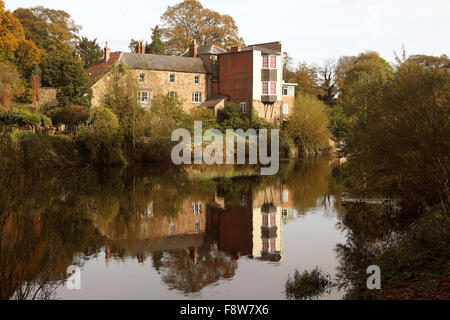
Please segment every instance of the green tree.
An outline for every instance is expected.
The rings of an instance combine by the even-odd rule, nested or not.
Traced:
[[[162,32],[158,25],[156,25],[152,30],[152,38],[151,36],[152,41],[147,47],[146,52],[152,54],[164,55],[165,53],[165,45],[163,41],[162,40]]]
[[[82,59],[83,65],[86,70],[98,62],[103,56],[103,51],[97,42],[97,39],[91,40],[83,36],[80,41],[76,45],[76,51]]]
[[[286,128],[287,131],[295,143],[304,154],[312,153],[313,154],[318,153],[322,150],[329,147],[329,140],[331,135],[328,129],[329,123],[328,116],[326,112],[326,105],[315,97],[306,94],[302,94],[297,96],[293,113]]]
[[[348,140],[348,151],[355,166],[359,163],[365,170],[354,170],[354,175],[361,181],[373,177],[368,184],[371,188],[385,196],[402,200],[402,210],[416,213],[428,205],[440,204],[444,212],[449,196],[450,143],[448,137],[450,133],[449,117],[450,97],[450,60],[446,57],[413,56],[398,62],[394,73],[382,87],[380,98],[367,111],[367,121],[358,121],[352,125]],[[364,93],[356,90],[355,94],[363,95],[359,100],[364,98]]]
[[[90,112],[89,118],[86,125],[82,128],[80,133],[77,137],[77,141],[82,145],[90,161],[103,164],[124,164],[125,162],[122,156],[121,145],[121,138],[119,120],[111,109],[100,107],[93,107]]]
[[[88,78],[81,62],[73,57],[70,52],[64,51],[59,52],[51,52],[45,61],[42,66],[42,82],[44,86],[48,86],[58,88],[60,89],[57,98],[61,105],[66,106],[73,104],[84,106],[89,106],[90,104],[91,91]]]
[[[121,133],[124,138],[125,148],[127,153],[134,153],[136,150],[136,144],[137,138],[144,135],[146,116],[146,110],[138,104],[137,98],[138,90],[138,84],[136,78],[126,66],[122,64],[116,64],[111,70],[108,76],[106,87],[105,97],[102,105],[107,108],[111,109],[117,116],[121,124]]]

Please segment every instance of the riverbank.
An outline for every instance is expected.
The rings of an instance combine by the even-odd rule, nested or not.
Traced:
[[[445,300],[450,299],[450,218],[441,207],[427,209],[425,213],[408,227],[402,234],[399,240],[365,263],[379,266],[381,271],[381,290],[367,290],[366,283],[367,275],[360,269],[361,277],[356,286],[347,293],[346,299],[411,300]]]

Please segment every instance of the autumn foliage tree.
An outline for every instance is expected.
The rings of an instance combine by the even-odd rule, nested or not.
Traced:
[[[38,6],[39,7],[27,8],[19,8],[14,11],[13,15],[19,19],[25,31],[26,38],[34,42],[38,47],[43,55],[51,51],[59,51],[64,50],[68,47],[74,48],[75,44],[78,40],[78,34],[81,29],[81,27],[76,24],[67,12],[60,10],[56,10]]]
[[[239,35],[239,29],[231,16],[227,15],[223,15],[210,9],[204,8],[200,2],[196,0],[186,0],[173,6],[169,6],[161,17],[163,34],[166,41],[167,48],[169,53],[183,53],[189,46],[192,40],[195,39],[199,45],[217,45],[223,47],[235,46],[244,44],[244,40]]]
[[[23,75],[28,75],[33,67],[33,66],[39,63],[41,58],[39,50],[33,42],[26,39],[24,29],[19,20],[13,16],[9,10],[5,10],[4,2],[0,0],[0,63],[9,63],[15,65]]]

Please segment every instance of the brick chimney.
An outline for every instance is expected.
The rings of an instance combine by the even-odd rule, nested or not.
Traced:
[[[236,47],[232,47],[231,50],[232,53],[240,52],[241,50],[241,46],[234,46]]]
[[[189,48],[189,56],[195,58],[197,57],[197,52],[198,48],[196,42],[196,40],[194,39],[191,44]]]
[[[110,48],[108,46],[108,42],[106,42],[106,45],[104,49],[104,55],[105,59],[104,63],[107,63],[109,61],[110,57]]]
[[[146,48],[144,44],[144,40],[142,40],[141,43],[141,54],[145,54],[146,52]]]

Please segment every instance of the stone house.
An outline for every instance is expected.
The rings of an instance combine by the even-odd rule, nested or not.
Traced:
[[[173,56],[146,54],[144,45],[139,43],[137,53],[111,52],[106,44],[104,57],[87,71],[92,83],[93,96],[92,105],[99,105],[104,96],[108,68],[116,63],[121,62],[130,67],[138,82],[140,87],[137,99],[144,106],[151,107],[151,97],[157,94],[175,94],[184,102],[183,106],[186,112],[198,106],[205,106],[213,110],[217,116],[219,110],[223,108],[228,101],[239,105],[242,113],[251,116],[252,112],[256,112],[258,116],[278,125],[287,120],[293,109],[295,90],[295,84],[283,83],[283,58],[281,42],[276,42],[240,47],[234,47],[226,50],[214,45],[197,47],[195,39],[188,50],[181,56]]]

